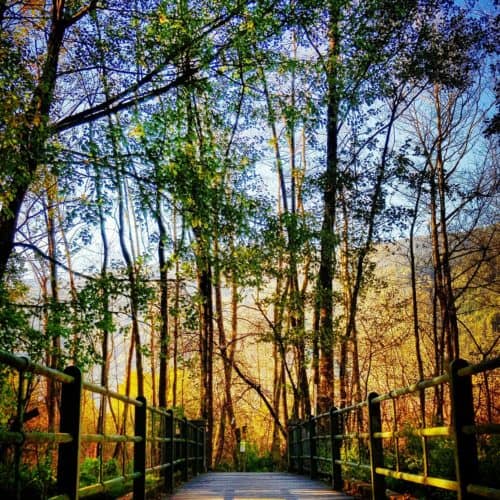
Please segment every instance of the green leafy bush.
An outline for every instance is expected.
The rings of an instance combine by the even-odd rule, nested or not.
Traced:
[[[22,463],[19,469],[18,483],[16,486],[16,477],[14,465],[11,461],[5,462],[0,463],[0,497],[5,498],[16,498],[18,490],[22,499],[36,500],[46,498],[55,490],[55,480],[52,474],[52,469],[49,461],[32,466]]]
[[[264,454],[260,454],[255,444],[247,442],[246,446],[246,450],[244,454],[241,458],[241,462],[245,461],[245,470],[249,472],[272,472],[275,468],[271,453],[267,450]]]
[[[99,476],[100,460],[97,458],[86,458],[80,468],[80,487],[88,486],[99,482]],[[103,476],[102,480],[105,481],[121,475],[121,471],[119,469],[119,465],[116,459],[113,458],[103,463],[102,470]]]

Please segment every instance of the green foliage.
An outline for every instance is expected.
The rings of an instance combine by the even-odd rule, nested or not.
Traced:
[[[500,479],[498,471],[498,465],[500,454],[500,435],[486,435],[478,437],[478,443],[479,475],[481,483],[493,488],[500,489]]]
[[[13,276],[10,283],[0,284],[0,349],[11,352],[18,350],[28,353],[34,361],[39,360],[47,343],[46,339],[32,326],[32,318],[29,311],[18,306],[15,301],[23,300],[27,291],[25,286]]]
[[[266,451],[263,453],[260,452],[255,444],[247,441],[245,453],[240,454],[241,458],[240,461],[245,463],[245,470],[248,472],[271,472],[275,469],[275,465],[270,451]]]
[[[52,472],[52,465],[50,461],[50,454],[48,454],[46,459],[34,465],[22,463],[18,471],[19,475],[18,488],[21,494],[20,498],[34,500],[47,498],[50,494],[54,492],[55,482]],[[16,473],[13,458],[13,454],[9,454],[6,450],[2,450],[3,459],[0,463],[0,495],[4,498],[16,498]]]
[[[82,464],[80,470],[80,487],[82,487],[98,483],[100,474],[101,463],[98,458],[86,458]],[[102,464],[102,476],[101,480],[104,481],[120,476],[121,473],[117,459],[112,458]]]

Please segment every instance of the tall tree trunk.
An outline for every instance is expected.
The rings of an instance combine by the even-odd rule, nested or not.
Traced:
[[[125,396],[130,398],[131,390],[132,361],[133,360],[135,345],[134,338],[132,337],[129,347],[127,359],[125,378]],[[120,428],[117,433],[121,435],[126,435],[129,407],[129,403],[124,403],[123,407],[122,420],[121,418]],[[121,453],[126,455],[127,451],[127,446],[124,446],[124,443],[118,442],[115,446],[113,454],[113,458],[117,459]]]
[[[161,201],[161,197],[162,191],[158,185],[156,200],[156,216],[159,235],[158,252],[158,256],[160,279],[160,349],[159,372],[158,399],[160,408],[166,408],[168,405],[168,359],[169,353],[168,300],[168,272],[165,254],[167,238],[167,232],[162,218]]]
[[[441,106],[440,89],[440,85],[436,84],[434,87],[434,97],[436,110],[437,122],[436,161],[435,170],[437,177],[437,181],[439,205],[439,226],[441,265],[442,279],[443,309],[442,313],[446,338],[447,354],[449,361],[458,358],[460,354],[459,343],[459,335],[457,315],[452,280],[447,225],[446,200],[446,193],[447,187],[443,148],[443,143],[445,132],[443,129],[442,116],[443,111]]]
[[[46,221],[48,241],[49,269],[50,293],[49,310],[50,360],[49,366],[53,369],[61,369],[62,365],[61,354],[62,356],[60,331],[61,327],[58,278],[57,267],[57,261],[56,220],[57,183],[53,177],[47,173],[46,184],[47,203],[46,210]],[[48,385],[49,389],[48,398],[48,427],[50,432],[53,432],[55,428],[56,409],[58,404],[59,394],[59,384],[51,380]]]
[[[298,383],[300,398],[300,406],[302,413],[302,418],[307,418],[311,413],[311,405],[307,369],[305,337],[305,316],[303,295],[299,286],[299,281],[297,257],[298,217],[297,207],[301,200],[297,200],[297,184],[298,172],[296,159],[297,153],[295,135],[295,119],[293,118],[286,123],[290,162],[290,192],[290,214],[285,225],[287,229],[288,241],[289,269],[290,280],[288,308],[291,321],[292,336],[296,353]],[[292,109],[296,108],[295,85],[295,73],[294,66],[292,66],[290,100]],[[292,43],[293,59],[296,60],[297,54],[296,32],[292,31]],[[286,198],[286,191],[281,195]]]
[[[342,226],[342,241],[340,257],[341,269],[342,294],[344,303],[343,307],[347,314],[351,311],[352,299],[352,278],[350,270],[350,247],[349,240],[350,236],[349,229],[349,218],[346,198],[344,190],[342,190],[341,202],[343,219]],[[348,401],[347,388],[348,383],[347,378],[348,354],[348,348],[350,339],[345,336],[340,341],[339,366],[339,395],[340,407],[349,406],[350,402]]]
[[[327,79],[327,154],[323,193],[323,218],[320,242],[320,264],[317,288],[318,325],[319,330],[317,334],[320,353],[318,366],[319,378],[317,401],[317,412],[323,413],[329,410],[334,401],[333,326],[333,291],[332,284],[335,267],[335,236],[334,232],[336,216],[336,203],[338,188],[338,118],[340,98],[338,84],[339,33],[340,3],[330,0],[328,4],[329,13]]]
[[[417,288],[417,276],[415,250],[415,230],[422,191],[423,183],[423,175],[419,175],[413,215],[410,226],[409,237],[410,266],[411,274],[412,303],[413,319],[413,330],[415,342],[415,353],[416,355],[419,380],[423,380],[424,376],[423,359],[422,360],[419,316]],[[425,391],[423,388],[419,393],[421,418],[422,426],[425,427]]]
[[[212,271],[209,259],[207,246],[199,228],[197,226],[194,230],[197,248],[198,288],[201,302],[200,329],[201,380],[201,416],[207,423],[207,467],[211,468],[212,459],[213,431],[214,416],[213,411],[213,344],[214,340],[213,321],[213,311],[212,290],[213,286],[212,275]]]
[[[173,232],[175,261],[175,276],[174,299],[174,304],[175,312],[173,330],[173,368],[172,391],[172,405],[175,409],[177,405],[178,367],[178,354],[180,310],[180,283],[179,244],[177,236],[177,210],[174,205],[173,220]]]
[[[105,216],[103,208],[103,200],[101,169],[97,166],[96,173],[96,182],[97,198],[96,203],[98,208],[99,222],[99,227],[103,251],[103,255],[100,276],[102,283],[102,305],[103,311],[101,351],[102,359],[100,377],[100,385],[108,388],[110,359],[109,350],[109,339],[112,326],[112,316],[109,305],[109,286],[107,282],[108,276],[107,277],[109,258],[109,246],[105,224]],[[98,419],[96,432],[99,434],[105,434],[106,405],[107,395],[101,395],[100,400]],[[103,449],[103,444],[99,443],[97,449],[97,456],[100,456]]]
[[[61,209],[61,204],[58,199],[55,203],[55,210],[57,214],[57,220],[64,250],[68,275],[71,304],[74,315],[74,319],[72,322],[72,343],[69,355],[73,364],[78,365],[78,345],[79,341],[78,324],[78,293],[75,280],[72,263],[71,251],[63,222],[63,215]],[[58,196],[57,191],[57,179],[55,179],[56,187],[56,196]]]
[[[222,300],[221,281],[221,274],[218,265],[215,271],[215,306],[216,304],[215,314],[219,335],[219,347],[223,363],[224,379],[224,412],[227,417],[231,427],[232,433],[233,453],[236,443],[236,420],[231,390],[232,382],[232,365],[230,357],[230,352],[234,352],[234,347],[231,342],[231,347],[228,352],[228,345],[224,323],[224,317]],[[214,239],[214,250],[216,259],[220,258],[217,238],[217,234]],[[224,440],[219,434],[219,448],[223,448]],[[223,454],[218,452],[219,458]],[[221,415],[221,427],[223,419]],[[232,328],[233,334],[236,329]],[[232,289],[232,297],[234,290]],[[235,321],[233,316],[232,321]]]
[[[434,286],[433,295],[433,321],[434,343],[436,358],[436,375],[442,374],[445,364],[444,358],[445,354],[445,322],[444,313],[446,306],[446,301],[444,294],[442,268],[439,244],[439,238],[437,216],[437,193],[434,170],[431,164],[428,164],[431,170],[430,175],[430,189],[429,193],[430,199],[430,229],[431,235],[432,257],[434,276],[433,282]],[[435,404],[436,420],[438,424],[443,421],[443,414],[444,394],[440,387],[436,386],[435,391]],[[440,324],[438,324],[438,311],[441,318]]]

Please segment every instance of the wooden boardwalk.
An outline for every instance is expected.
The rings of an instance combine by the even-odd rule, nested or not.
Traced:
[[[291,500],[340,500],[353,498],[330,489],[326,484],[311,480],[305,477],[287,473],[207,473],[196,477],[184,485],[172,495],[164,497],[165,499],[178,500]]]

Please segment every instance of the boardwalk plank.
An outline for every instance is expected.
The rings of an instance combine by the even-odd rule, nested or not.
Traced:
[[[178,500],[316,500],[342,500],[352,498],[341,493],[333,491],[326,485],[318,481],[313,481],[307,478],[287,473],[209,473],[198,476],[184,485],[172,495],[164,497],[165,499]]]

